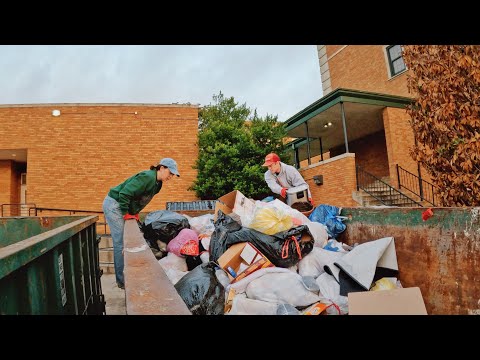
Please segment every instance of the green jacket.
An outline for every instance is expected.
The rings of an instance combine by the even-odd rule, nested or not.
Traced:
[[[156,180],[157,170],[153,170],[147,170],[136,174],[126,180],[122,183],[110,189],[108,196],[116,200],[120,204],[120,208],[123,215],[128,213],[132,215],[138,214],[151,200],[160,190],[162,186],[162,182]]]

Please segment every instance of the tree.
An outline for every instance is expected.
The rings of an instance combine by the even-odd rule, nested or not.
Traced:
[[[410,72],[407,76],[408,90],[416,95],[415,101],[407,109],[415,137],[415,145],[411,152],[413,159],[421,163],[431,176],[433,183],[440,189],[438,195],[444,206],[480,206],[480,46],[454,45],[431,46],[424,45],[404,46],[404,60]]]
[[[240,105],[236,103],[233,97],[227,98],[221,92],[213,97],[214,103],[202,108],[199,115],[199,132],[198,136],[199,156],[194,167],[198,170],[197,178],[191,189],[202,199],[215,199],[233,190],[238,190],[247,196],[256,199],[260,199],[268,195],[270,191],[264,180],[264,173],[267,169],[261,166],[267,153],[274,151],[286,162],[289,156],[285,153],[286,147],[283,142],[286,135],[286,131],[282,123],[277,121],[277,116],[268,115],[264,118],[258,116],[256,110],[252,111],[244,104]]]

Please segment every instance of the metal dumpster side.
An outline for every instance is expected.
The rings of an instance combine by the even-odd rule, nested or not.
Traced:
[[[101,289],[98,244],[96,229],[97,216],[66,216],[64,217],[39,217],[5,218],[0,219],[0,287],[0,314],[43,314],[47,315],[78,314],[105,314],[105,303]]]
[[[425,208],[343,208],[341,214],[349,218],[345,221],[346,229],[337,239],[348,244],[367,242],[389,236],[394,237],[399,269],[399,278],[404,288],[418,286],[421,290],[426,306],[428,314],[480,314],[480,208],[432,208],[433,216],[425,221],[421,220]]]

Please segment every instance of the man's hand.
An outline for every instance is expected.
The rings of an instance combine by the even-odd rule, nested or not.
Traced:
[[[282,188],[281,192],[281,196],[284,198],[286,198],[287,188]]]
[[[139,221],[139,214],[132,215],[127,213],[128,214],[126,214],[123,216],[124,220],[133,219],[137,219],[135,220]]]
[[[313,200],[313,198],[308,198],[308,199],[310,203],[313,207],[315,206]]]

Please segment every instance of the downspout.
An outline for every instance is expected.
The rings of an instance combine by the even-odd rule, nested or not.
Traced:
[[[349,153],[348,140],[347,136],[346,123],[345,115],[344,104],[343,102],[340,102],[341,110],[342,121],[343,127],[344,137],[346,153]],[[308,131],[307,129],[307,133],[308,135]]]

